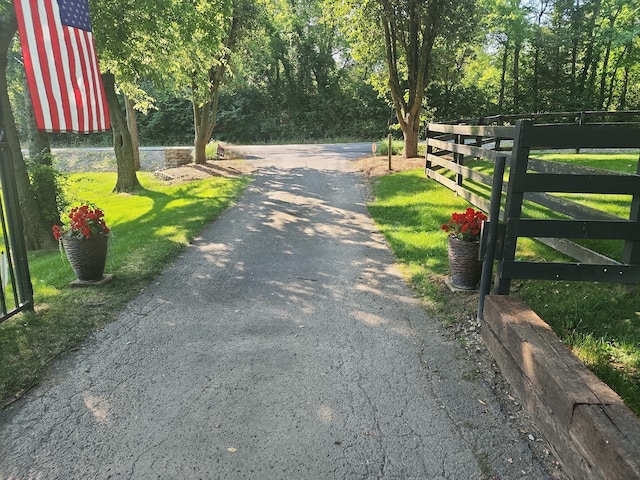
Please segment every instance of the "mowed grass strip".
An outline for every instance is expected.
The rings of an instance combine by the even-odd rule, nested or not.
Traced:
[[[115,318],[120,309],[130,300],[142,291],[206,224],[214,219],[235,200],[240,196],[250,181],[249,177],[224,178],[216,177],[173,186],[169,186],[155,179],[151,173],[137,173],[144,190],[131,194],[111,194],[116,181],[115,173],[85,173],[71,175],[67,182],[67,194],[73,204],[91,202],[104,210],[106,222],[112,230],[105,272],[115,274],[114,280],[104,286],[79,289],[71,288],[69,284],[75,277],[69,263],[59,250],[32,252],[29,256],[30,271],[34,288],[35,311],[20,314],[0,324],[0,401],[4,404],[26,389],[37,383],[46,365],[61,353],[77,347],[87,336]]]
[[[515,281],[511,293],[520,297],[553,328],[558,335],[588,367],[615,390],[636,414],[640,416],[640,287],[614,284],[546,281]],[[422,171],[416,170],[380,177],[374,187],[375,201],[369,205],[369,211],[391,246],[409,282],[422,297],[430,313],[447,324],[466,320],[475,313],[477,306],[477,295],[451,293],[442,283],[448,272],[446,234],[440,230],[440,225],[448,220],[452,212],[464,210],[469,204],[435,181],[426,179]],[[556,252],[532,240],[522,239],[519,243],[518,258],[545,261],[567,261]]]

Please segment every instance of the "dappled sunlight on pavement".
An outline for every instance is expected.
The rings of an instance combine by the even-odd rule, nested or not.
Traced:
[[[92,342],[55,368],[49,380],[3,414],[0,433],[0,478],[95,478],[354,479],[433,479],[548,478],[533,458],[525,442],[511,429],[485,384],[463,380],[475,366],[461,358],[459,346],[445,339],[436,322],[428,318],[403,280],[384,239],[366,213],[364,181],[335,146],[294,146],[248,151],[256,177],[241,200],[207,228],[114,322],[97,334]]]

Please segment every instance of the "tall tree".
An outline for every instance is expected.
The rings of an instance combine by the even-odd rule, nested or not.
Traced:
[[[388,72],[388,84],[397,118],[404,135],[404,155],[408,158],[418,156],[418,144],[423,97],[431,64],[431,53],[445,16],[446,6],[445,0],[379,0],[378,20],[381,24],[384,32],[385,49]],[[402,71],[406,67],[406,76]]]
[[[242,35],[237,49],[232,55],[233,74],[225,82],[221,90],[220,107],[216,129],[219,138],[237,142],[291,140],[297,141],[354,137],[371,138],[384,134],[388,125],[389,109],[384,101],[367,81],[369,74],[366,66],[354,62],[349,55],[348,46],[332,9],[324,9],[324,0],[262,0],[257,4],[262,7],[249,35]]]
[[[136,174],[134,147],[130,131],[128,128],[126,118],[119,101],[115,87],[115,77],[113,73],[104,73],[102,76],[105,93],[109,107],[112,127],[114,150],[116,158],[117,168],[117,181],[113,191],[118,192],[131,192],[141,187]]]
[[[393,107],[404,137],[404,156],[413,157],[418,155],[418,143],[425,88],[429,81],[430,70],[432,66],[432,53],[438,39],[446,35],[457,35],[461,26],[470,24],[473,20],[473,2],[464,0],[456,2],[449,0],[375,0],[353,1],[346,3],[349,8],[340,7],[337,2],[331,7],[337,10],[344,20],[343,27],[351,31],[350,38],[356,51],[356,56],[369,58],[377,53],[371,46],[379,43],[375,25],[382,30],[382,52],[384,56],[387,70],[386,87],[390,95]]]
[[[536,112],[540,110],[539,82],[541,73],[541,56],[543,32],[543,19],[547,14],[547,10],[549,7],[550,0],[541,0],[537,11],[536,12],[536,23],[534,28],[533,49],[533,77],[532,86],[533,108]]]
[[[137,84],[141,78],[156,77],[163,66],[166,58],[163,48],[167,43],[166,37],[167,33],[162,24],[170,15],[171,0],[90,0],[93,27],[98,55],[103,73],[103,81],[112,120],[113,140],[117,166],[117,178],[114,192],[128,192],[141,188],[136,173],[136,153],[137,145],[132,138],[126,119],[126,115],[118,93],[128,94],[137,90]]]
[[[484,11],[483,22],[487,38],[487,42],[491,49],[501,49],[500,55],[495,58],[500,60],[500,88],[497,102],[500,113],[506,109],[513,110],[518,110],[522,108],[520,104],[520,74],[521,52],[527,38],[527,9],[521,5],[520,0],[490,0],[480,2]],[[511,102],[507,102],[508,82],[511,81]]]
[[[170,54],[172,58],[167,69],[167,73],[176,90],[186,93],[193,106],[194,130],[194,156],[196,164],[206,163],[205,147],[211,138],[216,122],[220,88],[229,70],[232,53],[237,47],[243,31],[250,28],[257,13],[257,4],[252,0],[195,0],[191,2],[176,2],[173,7],[180,22],[172,22],[167,28],[173,32]]]

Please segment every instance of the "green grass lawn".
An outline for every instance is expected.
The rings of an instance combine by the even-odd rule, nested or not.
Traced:
[[[637,154],[596,154],[586,153],[578,154],[533,152],[532,156],[536,158],[619,172],[635,173],[638,162]],[[594,209],[601,210],[628,220],[630,214],[631,196],[626,195],[584,194],[556,193],[554,195],[586,206]],[[592,240],[573,240],[577,243],[607,256],[618,261],[622,261],[623,242]],[[524,201],[523,206],[523,216],[534,218],[567,218],[559,213],[553,212],[532,202]],[[493,163],[486,160],[469,160],[465,165],[487,175],[493,175]],[[486,185],[467,180],[464,187],[488,199],[490,195],[490,187]],[[454,179],[454,174],[448,170],[447,176]],[[508,181],[509,171],[505,172],[504,180]]]
[[[250,181],[248,177],[230,179],[217,177],[170,187],[155,179],[151,173],[137,173],[144,189],[134,194],[116,194],[110,193],[116,180],[115,173],[72,174],[68,179],[67,192],[72,203],[91,202],[104,210],[106,222],[112,230],[105,272],[115,274],[114,280],[104,286],[79,289],[70,288],[69,283],[76,278],[69,263],[59,250],[32,252],[29,256],[30,271],[34,288],[35,311],[20,314],[0,325],[0,404],[7,402],[21,391],[37,383],[45,366],[59,354],[75,347],[90,334],[114,319],[120,309],[146,286],[206,224],[215,218],[242,193]]]
[[[628,173],[635,173],[638,165],[638,154],[634,153],[582,153],[576,154],[561,152],[532,152],[530,156],[541,159],[560,162],[613,171]]]
[[[553,328],[560,338],[568,344],[579,358],[622,397],[627,405],[640,415],[640,287],[629,287],[618,285],[571,282],[524,281],[514,282],[512,294],[520,297]],[[474,314],[477,307],[477,295],[453,294],[443,287],[443,280],[448,271],[446,234],[440,230],[440,225],[448,220],[452,212],[463,210],[470,205],[434,180],[425,179],[421,169],[385,176],[378,180],[374,190],[376,200],[368,206],[371,214],[393,249],[410,283],[422,297],[433,315],[448,323]],[[532,240],[524,239],[519,241],[518,257],[554,261],[562,261],[558,253]]]
[[[35,295],[36,312],[26,312],[0,324],[0,400],[4,403],[39,380],[46,365],[58,355],[76,347],[90,334],[114,319],[120,309],[144,288],[205,224],[213,219],[240,195],[249,182],[248,178],[215,178],[174,186],[166,186],[147,173],[138,173],[144,190],[134,194],[111,194],[116,175],[112,173],[73,174],[68,181],[69,198],[75,203],[90,201],[104,210],[107,223],[112,229],[106,272],[115,274],[115,279],[103,287],[78,290],[68,287],[74,275],[68,262],[58,250],[31,253],[29,259]],[[527,281],[514,283],[515,292],[548,323],[585,363],[616,390],[636,413],[640,413],[640,289],[617,285]],[[382,177],[375,186],[376,201],[369,206],[370,212],[389,241],[411,284],[422,297],[430,311],[446,323],[474,315],[477,298],[473,295],[456,296],[443,287],[443,280],[448,271],[446,236],[439,226],[448,220],[452,211],[461,211],[469,204],[434,181],[426,180],[422,171],[412,171]],[[557,253],[533,241],[521,241],[518,253],[520,257],[559,260]]]

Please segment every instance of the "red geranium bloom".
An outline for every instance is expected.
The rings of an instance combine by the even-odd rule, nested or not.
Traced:
[[[448,223],[442,225],[441,228],[452,236],[464,241],[478,241],[481,230],[482,222],[487,220],[487,216],[482,211],[476,211],[472,208],[467,208],[465,212],[460,213],[456,212],[452,213],[451,217]]]
[[[106,235],[110,233],[110,229],[107,226],[104,220],[104,214],[102,210],[87,205],[73,207],[68,214],[69,221],[67,226],[54,225],[52,228],[54,238],[59,241],[64,236],[87,239],[97,235]]]

